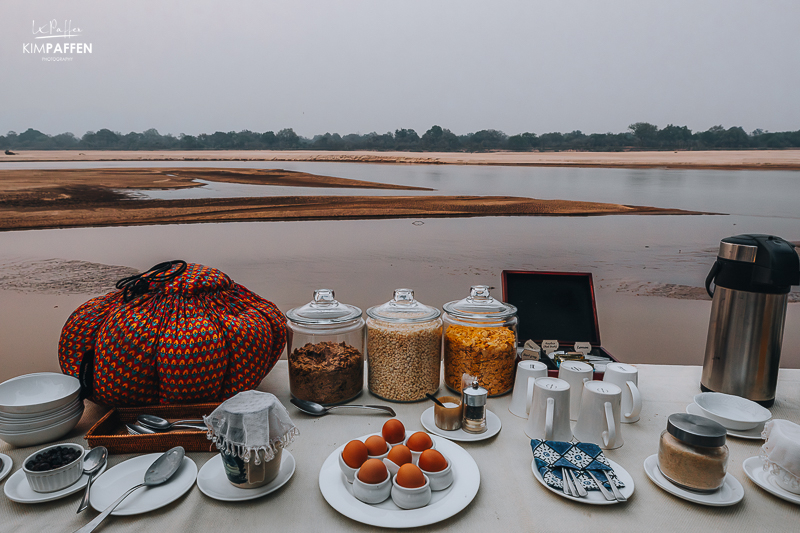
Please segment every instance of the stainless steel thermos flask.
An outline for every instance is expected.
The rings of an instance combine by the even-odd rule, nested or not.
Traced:
[[[792,285],[800,285],[800,259],[792,244],[776,236],[753,234],[722,238],[717,259],[706,280],[706,289],[713,299],[701,382],[701,390],[731,394],[747,398],[768,407],[774,403],[788,297]]]

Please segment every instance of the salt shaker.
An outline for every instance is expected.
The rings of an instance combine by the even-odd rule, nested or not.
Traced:
[[[467,432],[472,433],[481,433],[485,432],[487,428],[486,415],[486,403],[488,394],[487,390],[480,386],[477,381],[473,381],[471,386],[463,390],[462,394],[463,412],[462,429]]]

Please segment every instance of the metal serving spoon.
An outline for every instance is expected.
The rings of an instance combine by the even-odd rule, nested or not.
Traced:
[[[157,458],[146,471],[144,477],[144,482],[128,490],[93,520],[75,532],[73,533],[88,533],[94,530],[125,498],[138,489],[142,487],[150,487],[160,485],[169,480],[182,465],[185,452],[183,448],[179,446],[169,450]]]
[[[394,410],[388,406],[374,405],[342,405],[327,407],[325,407],[317,403],[298,399],[296,398],[291,398],[291,403],[295,405],[297,408],[306,413],[315,416],[322,416],[335,409],[346,408],[358,408],[383,411],[394,417],[396,414]]]
[[[168,431],[174,428],[183,428],[203,430],[207,430],[202,419],[182,420],[170,423],[169,421],[157,416],[149,414],[141,414],[136,418],[139,425],[152,430],[160,432]]]
[[[126,427],[129,434],[132,435],[154,434],[157,432],[150,429],[139,425],[131,423],[126,423]]]
[[[90,488],[94,477],[97,473],[106,463],[108,456],[108,451],[104,446],[99,446],[89,451],[84,458],[84,473],[88,474],[88,478],[85,491],[76,513],[84,511],[89,505]]]

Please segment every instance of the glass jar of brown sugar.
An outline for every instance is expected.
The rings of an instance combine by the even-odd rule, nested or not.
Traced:
[[[726,429],[720,424],[714,421],[700,416],[683,413],[677,413],[669,416],[666,430],[661,434],[658,453],[658,465],[661,472],[669,481],[685,489],[707,493],[716,491],[723,485],[726,474],[729,452],[726,442]]]

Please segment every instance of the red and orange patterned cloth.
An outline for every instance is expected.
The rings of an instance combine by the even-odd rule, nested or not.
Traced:
[[[126,302],[125,291],[118,290],[84,303],[69,318],[62,331],[59,346],[59,360],[63,373],[79,377],[84,357],[93,357],[93,400],[99,403],[116,406],[193,403],[225,400],[239,392],[256,388],[279,358],[286,341],[285,317],[275,305],[236,283],[219,270],[195,264],[187,264],[186,270],[173,279],[161,282],[150,281],[146,292]]]

